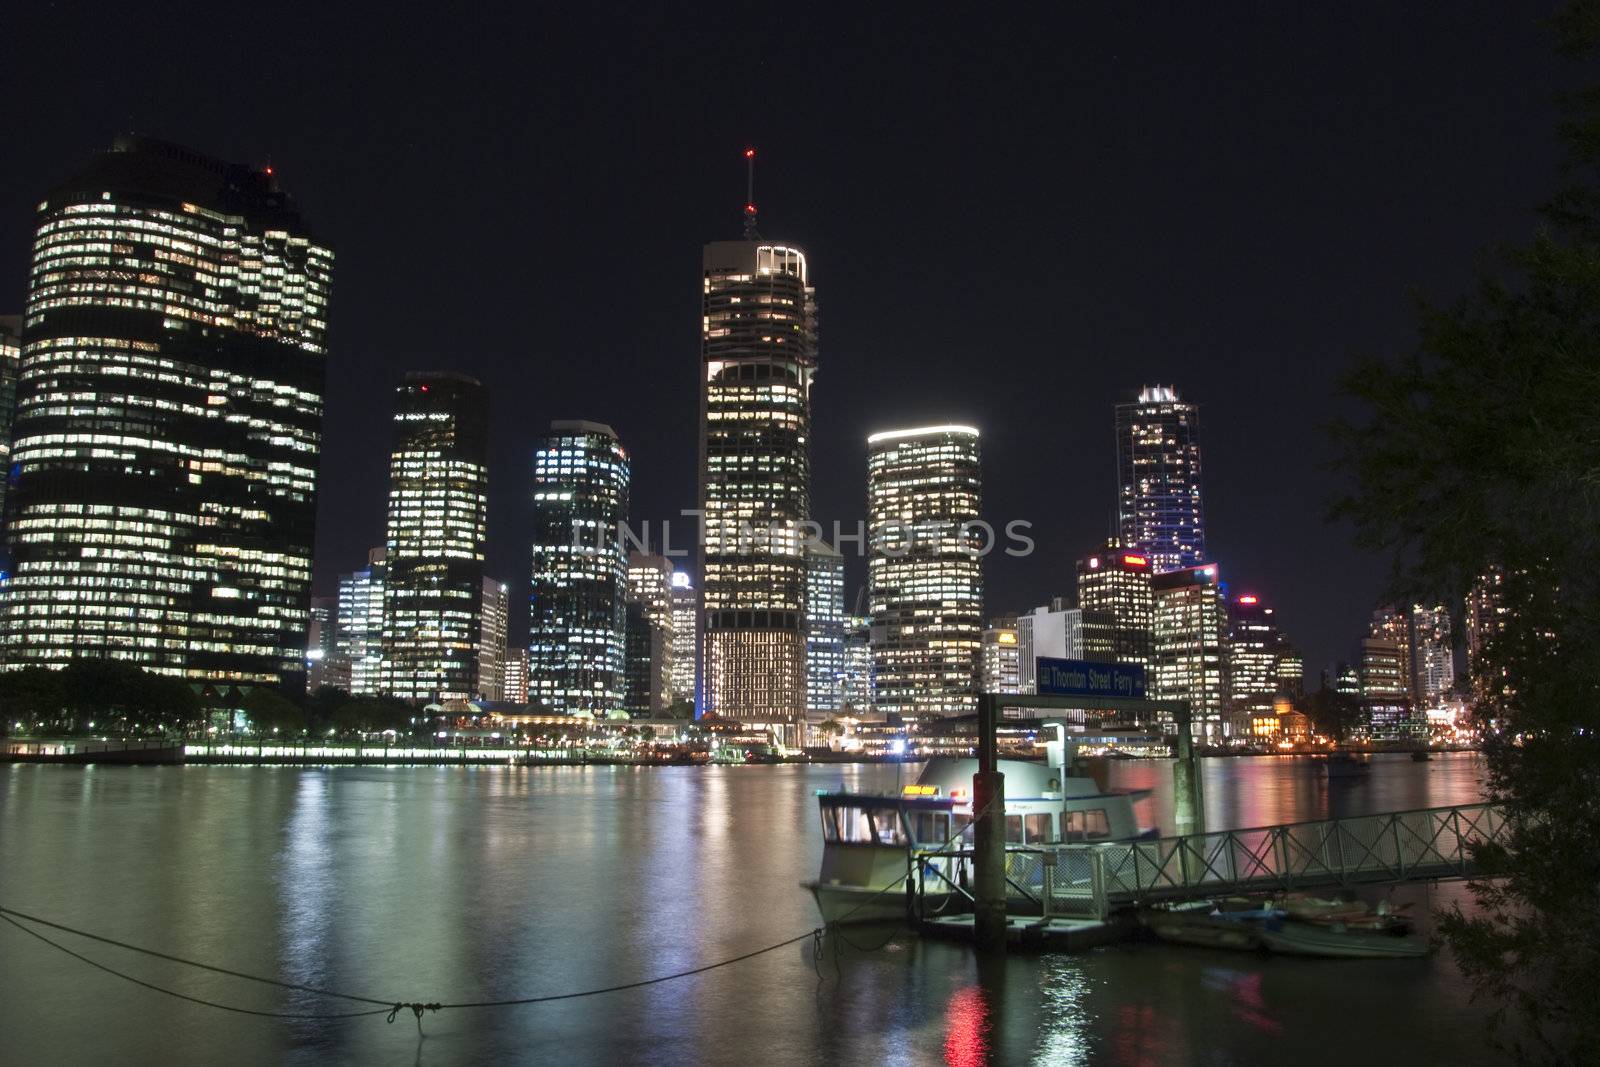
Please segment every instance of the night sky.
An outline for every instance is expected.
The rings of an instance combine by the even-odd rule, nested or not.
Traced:
[[[1208,543],[1231,585],[1271,601],[1312,669],[1350,654],[1380,589],[1385,566],[1321,519],[1333,483],[1321,424],[1339,412],[1333,382],[1358,354],[1400,352],[1415,343],[1411,290],[1449,299],[1466,289],[1485,246],[1526,236],[1556,176],[1553,95],[1572,79],[1540,22],[1549,4],[1065,4],[1047,18],[963,8],[965,20],[862,5],[840,15],[796,4],[573,10],[436,5],[353,14],[325,5],[28,4],[12,8],[0,48],[0,91],[9,103],[0,180],[0,313],[22,308],[34,206],[46,189],[126,128],[274,170],[337,254],[316,583],[325,595],[382,540],[390,392],[406,369],[455,369],[482,377],[492,393],[489,571],[519,587],[527,580],[531,443],[552,417],[610,422],[634,456],[633,517],[656,520],[695,505],[700,245],[739,236],[745,144],[757,145],[761,233],[807,249],[822,315],[813,458],[815,510],[824,523],[863,516],[867,433],[927,421],[971,421],[983,430],[987,519],[1031,519],[1038,548],[1029,559],[989,558],[987,614],[1018,611],[1071,591],[1074,560],[1107,532],[1115,495],[1111,405],[1146,383],[1172,383],[1201,406]]]

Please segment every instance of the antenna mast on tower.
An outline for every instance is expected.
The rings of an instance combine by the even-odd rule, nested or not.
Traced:
[[[749,240],[756,240],[759,236],[757,230],[757,210],[753,194],[753,180],[755,152],[754,147],[747,147],[743,153],[747,163],[747,195],[744,210],[744,239]]]

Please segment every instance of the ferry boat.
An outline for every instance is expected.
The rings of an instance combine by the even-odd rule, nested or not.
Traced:
[[[975,758],[931,758],[915,782],[894,795],[818,792],[824,846],[820,877],[802,885],[812,892],[825,922],[856,923],[901,919],[906,911],[904,887],[883,891],[906,874],[912,853],[970,850],[973,842],[971,787],[979,763]],[[1139,827],[1133,805],[1150,790],[1102,790],[1092,778],[1068,775],[1057,757],[1048,763],[1000,759],[997,769],[1005,775],[1005,835],[1008,845],[1043,845],[1067,842],[1105,842],[1157,836],[1157,829]],[[953,892],[949,884],[970,885],[969,861],[959,857],[925,856],[925,905],[936,909],[945,906]]]

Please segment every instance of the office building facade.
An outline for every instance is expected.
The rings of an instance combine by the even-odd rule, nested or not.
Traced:
[[[980,669],[980,692],[988,694],[1017,694],[1022,692],[1019,682],[1020,672],[1019,634],[1015,618],[997,621],[983,631],[981,638]]]
[[[1150,669],[1154,658],[1154,596],[1152,590],[1152,568],[1149,557],[1126,549],[1119,539],[1111,538],[1101,550],[1077,561],[1078,604],[1083,610],[1096,613],[1110,628],[1110,658],[1112,662],[1136,664]]]
[[[382,687],[384,589],[386,548],[378,547],[369,551],[367,568],[341,575],[339,579],[336,636],[336,653],[347,665],[349,681],[346,687],[352,695],[368,696],[377,695]]]
[[[1217,564],[1206,564],[1157,575],[1152,579],[1155,613],[1154,669],[1147,678],[1147,690],[1153,698],[1188,701],[1194,738],[1215,744],[1231,734],[1225,714],[1229,690],[1227,648],[1228,610]]]
[[[1145,387],[1134,401],[1115,405],[1118,484],[1118,522],[1120,541],[1131,553],[1148,556],[1155,574],[1198,566],[1207,560],[1201,492],[1201,469],[1198,405],[1181,401],[1175,388],[1164,386]]]
[[[806,599],[808,712],[832,715],[840,709],[843,698],[844,661],[847,620],[844,602],[844,560],[841,553],[817,539],[806,546]]]
[[[478,666],[476,695],[488,701],[504,700],[505,672],[505,652],[509,621],[509,590],[507,585],[497,579],[484,577],[481,588]]]
[[[397,698],[422,703],[469,699],[477,692],[487,517],[487,394],[479,381],[453,372],[409,372],[395,393],[388,507],[381,691]]]
[[[868,438],[868,594],[871,618],[873,707],[875,711],[927,718],[974,712],[982,628],[982,533],[970,526],[980,518],[981,473],[978,431],[968,426],[940,425],[877,433]]]
[[[745,240],[708,243],[703,258],[699,504],[704,516],[700,549],[702,712],[773,726],[796,738],[807,701],[805,604],[805,576],[801,524],[809,519],[811,397],[817,350],[815,294],[805,253],[794,246],[755,239],[752,224]]]
[[[222,162],[175,145],[130,135],[46,195],[38,205],[8,470],[10,573],[0,597],[0,657],[6,667],[60,666],[80,656],[113,658],[198,682],[303,684],[333,254],[314,237],[270,170]]]
[[[691,578],[685,571],[674,571],[671,581],[671,606],[673,630],[672,692],[674,702],[688,701],[691,705],[695,699],[697,671],[697,635],[698,595]]]
[[[534,460],[534,507],[529,634],[529,702],[550,714],[600,716],[622,709],[625,683],[625,607],[627,599],[627,560],[619,532],[628,512],[630,461],[615,432],[608,425],[578,420],[557,420],[536,450]]]

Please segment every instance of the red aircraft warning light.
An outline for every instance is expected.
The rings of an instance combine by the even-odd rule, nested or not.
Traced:
[[[1238,597],[1238,603],[1246,605],[1253,605],[1258,603],[1258,597],[1251,594],[1243,594]]]

